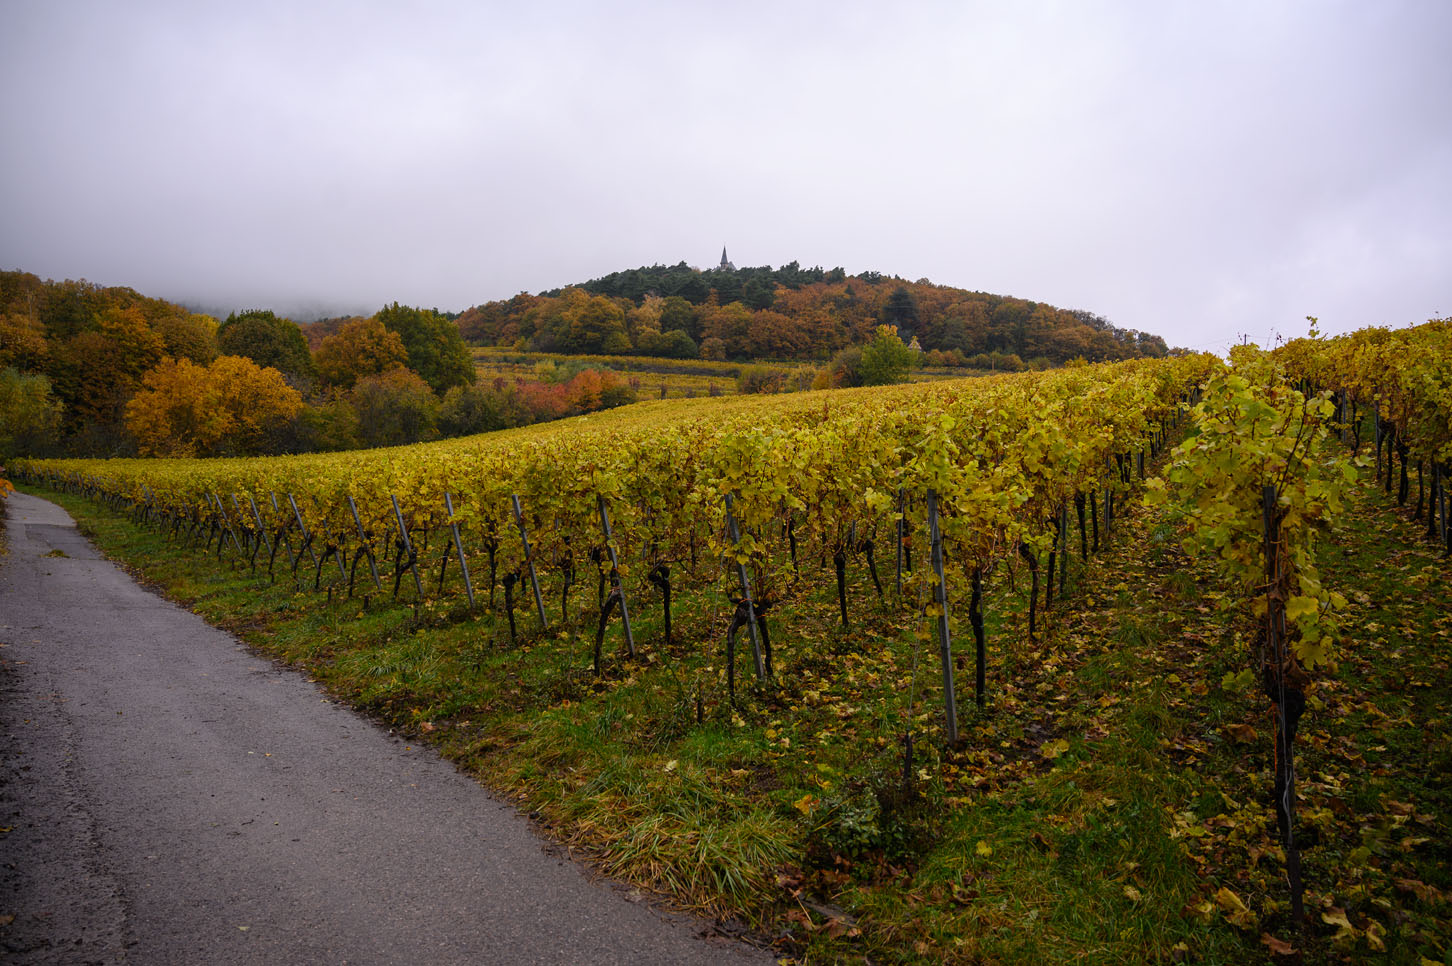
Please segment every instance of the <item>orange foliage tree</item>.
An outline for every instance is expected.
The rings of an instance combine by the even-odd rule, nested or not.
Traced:
[[[126,425],[144,456],[177,456],[257,455],[273,450],[277,429],[297,416],[303,406],[302,396],[288,385],[279,370],[260,367],[245,357],[221,356],[205,367],[187,360],[168,357],[145,375],[125,410]]]
[[[408,360],[407,350],[399,334],[386,328],[376,317],[353,319],[345,323],[337,333],[325,337],[314,355],[315,364],[320,377],[324,383],[344,390],[351,389],[360,378],[381,374],[406,365]]]

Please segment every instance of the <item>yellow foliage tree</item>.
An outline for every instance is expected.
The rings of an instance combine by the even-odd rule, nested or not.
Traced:
[[[186,359],[167,357],[143,377],[141,388],[126,406],[126,424],[144,456],[171,456],[253,455],[268,452],[275,428],[292,420],[302,410],[302,396],[289,386],[277,369],[260,367],[245,357],[223,356],[204,368]]]
[[[384,373],[408,364],[407,349],[398,333],[388,329],[375,317],[350,319],[337,333],[325,337],[314,355],[314,359],[320,378],[327,384],[345,390],[351,389],[360,378]]]

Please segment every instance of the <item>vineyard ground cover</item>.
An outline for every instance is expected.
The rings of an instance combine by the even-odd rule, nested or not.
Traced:
[[[296,665],[391,726],[434,742],[607,871],[719,914],[736,914],[808,961],[1239,962],[1275,959],[1263,934],[1314,961],[1354,961],[1383,945],[1394,963],[1446,956],[1448,792],[1448,648],[1447,569],[1370,485],[1325,551],[1327,576],[1348,589],[1361,638],[1315,694],[1299,759],[1308,905],[1325,934],[1307,941],[1286,926],[1284,879],[1268,801],[1272,733],[1262,699],[1223,683],[1246,659],[1214,601],[1210,570],[1184,558],[1175,533],[1153,511],[1136,508],[1088,572],[1071,556],[1068,598],[1049,613],[1038,643],[1024,639],[1026,573],[989,581],[989,707],[976,713],[960,676],[961,748],[944,750],[937,738],[942,703],[932,646],[912,618],[878,606],[860,559],[848,565],[853,628],[840,632],[831,561],[803,561],[804,582],[771,613],[778,682],[770,692],[746,692],[736,709],[726,699],[719,646],[732,606],[714,590],[676,597],[673,649],[662,647],[658,598],[635,589],[631,604],[643,660],[621,662],[618,622],[609,631],[605,675],[592,676],[593,587],[576,588],[571,623],[541,636],[527,619],[519,647],[497,621],[467,619],[461,603],[326,602],[180,549],[73,496],[58,497],[110,555],[269,655]],[[903,706],[915,692],[915,760],[903,795]],[[971,663],[962,628],[955,637],[964,671]]]
[[[506,378],[533,378],[537,376],[536,366],[547,361],[562,365],[581,364],[608,368],[639,381],[638,392],[642,398],[676,398],[708,395],[714,392],[730,395],[737,392],[736,380],[744,369],[755,367],[767,369],[782,375],[789,384],[801,381],[809,383],[816,369],[810,364],[764,360],[741,362],[632,356],[573,355],[515,350],[501,347],[476,346],[471,348],[475,369],[481,379]],[[989,370],[966,367],[917,367],[909,375],[911,382],[931,382],[992,374]],[[663,387],[666,396],[659,397]]]

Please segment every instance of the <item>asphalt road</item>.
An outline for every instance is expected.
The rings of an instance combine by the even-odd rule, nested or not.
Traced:
[[[331,700],[304,677],[257,657],[232,637],[145,590],[94,551],[60,507],[15,493],[8,498],[9,555],[0,559],[0,961],[7,963],[336,963],[381,964],[770,963],[771,955],[711,936],[711,923],[664,913],[625,888],[597,880],[535,836],[527,821],[427,749],[411,746]]]

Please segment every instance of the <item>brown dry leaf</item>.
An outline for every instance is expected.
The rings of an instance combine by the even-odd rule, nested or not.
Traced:
[[[1267,933],[1263,933],[1261,937],[1261,942],[1267,946],[1273,954],[1278,955],[1289,956],[1295,954],[1295,949],[1290,943],[1279,939]]]

